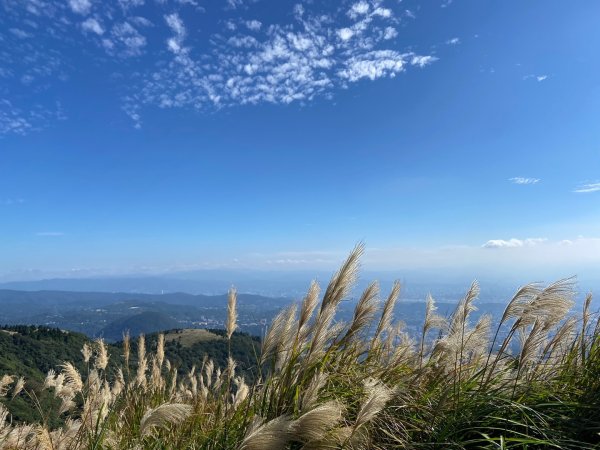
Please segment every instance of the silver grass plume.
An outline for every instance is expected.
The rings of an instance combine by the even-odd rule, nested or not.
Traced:
[[[286,313],[282,324],[282,328],[278,338],[276,356],[276,362],[275,369],[279,370],[284,367],[291,355],[293,349],[295,337],[297,336],[298,328],[297,330],[298,323],[296,319],[297,305],[294,303],[285,309]]]
[[[25,381],[24,377],[19,377],[13,388],[12,393],[12,397],[13,399],[24,389],[25,385]]]
[[[235,370],[237,366],[236,362],[232,357],[228,357],[227,362],[227,370],[226,372],[229,379],[233,379],[235,375]]]
[[[312,281],[306,296],[303,300],[300,310],[299,320],[298,324],[299,330],[299,336],[298,340],[301,346],[305,343],[309,330],[309,322],[319,301],[320,286],[316,281]]]
[[[435,305],[435,301],[431,295],[432,294],[428,294],[426,300],[426,304],[425,321],[423,327],[423,334],[425,334],[432,329],[441,328],[446,327],[446,319],[434,312],[438,309]]]
[[[43,387],[46,389],[55,386],[56,373],[55,373],[54,369],[50,369],[46,375]]]
[[[363,403],[361,405],[353,428],[356,430],[373,420],[384,408],[393,396],[393,391],[378,380],[370,379],[365,382],[365,389],[367,396]]]
[[[320,405],[303,414],[290,424],[290,431],[294,434],[294,439],[304,442],[308,442],[322,440],[328,431],[337,426],[343,419],[344,408],[342,404],[337,401],[330,401]]]
[[[88,342],[84,343],[82,348],[81,351],[84,361],[86,364],[90,362],[89,361],[92,355],[92,350],[88,343],[86,343]]]
[[[397,334],[398,338],[398,342],[393,354],[391,358],[390,366],[408,365],[412,365],[416,356],[415,346],[416,344],[415,340],[408,333],[404,331],[398,331]]]
[[[551,284],[539,292],[529,304],[525,305],[521,315],[518,320],[520,326],[525,326],[534,324],[538,320],[542,321],[548,326],[552,326],[564,319],[574,303],[572,299],[574,292],[574,278],[568,278],[557,281]]]
[[[478,321],[473,329],[469,331],[464,340],[464,349],[463,351],[473,357],[479,356],[485,352],[489,345],[489,337],[492,318],[490,314],[483,314]]]
[[[267,361],[277,350],[278,345],[280,341],[281,335],[285,329],[287,316],[289,315],[289,311],[292,306],[291,305],[280,311],[273,320],[263,340],[262,344],[260,360],[261,364]]]
[[[9,386],[13,383],[14,379],[14,377],[9,375],[3,375],[0,379],[0,397],[5,397],[9,389]]]
[[[236,386],[236,392],[233,398],[233,405],[234,409],[239,407],[240,404],[247,398],[250,391],[248,386],[242,377],[235,377],[234,382]]]
[[[419,366],[422,367],[425,351],[425,346],[427,334],[431,329],[442,328],[447,325],[446,319],[436,313],[437,308],[435,305],[435,300],[429,292],[426,299],[425,321],[422,330],[420,347],[419,358]]]
[[[237,327],[237,311],[236,307],[237,303],[237,294],[235,289],[233,287],[229,290],[227,312],[228,310],[227,320],[226,324],[227,338],[230,339]]]
[[[280,416],[268,422],[264,423],[260,418],[256,417],[247,432],[238,450],[281,450],[285,449],[288,442],[293,438],[293,434],[290,429],[291,422],[289,416]]]
[[[371,323],[378,309],[378,304],[379,286],[377,282],[372,282],[365,290],[361,296],[355,308],[353,320],[346,334],[342,340],[344,342],[351,339],[362,329]]]
[[[317,404],[318,400],[318,396],[320,391],[324,386],[326,382],[328,377],[326,373],[321,372],[317,372],[313,377],[311,381],[308,385],[303,394],[302,401],[302,411],[305,412],[311,409]]]
[[[109,357],[106,346],[103,339],[96,339],[96,357],[94,365],[96,369],[101,370],[105,370],[108,364]]]
[[[148,410],[141,419],[140,426],[140,434],[142,437],[150,434],[155,428],[164,428],[170,425],[178,425],[187,419],[191,414],[193,409],[191,405],[176,403],[165,403],[155,408]]]
[[[163,333],[158,334],[157,346],[156,355],[156,359],[159,370],[162,369],[163,364],[165,355],[165,346],[164,348],[165,341],[165,337]]]
[[[206,384],[207,388],[210,388],[212,384],[212,381],[214,369],[214,363],[212,359],[210,361],[209,359],[205,365]]]
[[[331,305],[320,312],[312,328],[312,338],[309,349],[307,362],[308,366],[312,365],[321,355],[324,350],[326,344],[332,336],[331,329],[331,324],[335,316],[336,310],[335,305]]]
[[[573,316],[571,316],[562,324],[548,343],[542,352],[542,355],[547,355],[548,361],[552,364],[557,364],[561,362],[563,358],[567,353],[571,346],[573,334],[578,320]]]
[[[505,309],[500,322],[501,324],[510,319],[515,319],[521,317],[529,304],[538,296],[541,291],[538,283],[531,283],[533,284],[528,284],[519,288],[510,301]]]
[[[523,330],[520,336],[521,338],[521,348],[518,361],[519,370],[528,364],[533,359],[537,356],[539,350],[547,335],[545,330],[544,323],[540,320],[537,320],[527,335]]]
[[[586,357],[586,335],[590,318],[591,318],[590,307],[592,299],[592,293],[588,293],[584,302],[584,306],[582,316],[582,323],[581,332],[579,340],[579,344],[581,355],[581,359],[582,365],[585,361]]]
[[[384,331],[391,331],[391,326],[393,318],[393,312],[400,293],[401,286],[399,281],[395,281],[393,285],[392,289],[385,303],[380,320],[373,339],[374,342],[377,342]]]
[[[54,450],[54,446],[49,432],[47,428],[41,425],[38,425],[35,430],[36,446],[35,448],[41,450]]]
[[[125,366],[127,368],[129,367],[130,351],[130,334],[128,330],[123,334],[123,350],[124,354]]]
[[[477,281],[473,281],[465,296],[458,304],[451,318],[449,329],[449,335],[463,333],[463,332],[468,323],[468,319],[470,314],[477,309],[473,303],[480,293],[479,286]]]
[[[84,384],[80,374],[76,368],[70,362],[66,362],[61,366],[63,375],[65,376],[65,385],[75,393],[82,392]]]
[[[365,249],[364,243],[358,243],[355,247],[340,269],[333,276],[326,290],[321,307],[321,313],[331,305],[337,306],[342,299],[347,296],[356,281],[359,267],[359,261]]]
[[[451,364],[460,366],[463,357],[466,350],[466,340],[469,333],[469,315],[477,309],[473,304],[479,293],[479,287],[476,281],[474,281],[464,297],[460,301],[451,317],[447,335],[442,338],[437,340],[431,354],[431,358],[436,358],[445,365],[448,370],[452,369]]]
[[[138,366],[137,370],[136,383],[141,386],[146,386],[146,378],[147,364],[146,353],[145,338],[144,334],[140,334],[138,338]]]

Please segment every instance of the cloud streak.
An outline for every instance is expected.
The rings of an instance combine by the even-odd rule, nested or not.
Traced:
[[[508,240],[498,239],[493,239],[488,241],[481,246],[484,248],[494,249],[501,248],[513,248],[530,247],[538,245],[543,243],[548,240],[545,238],[537,238],[519,239],[513,238]]]
[[[514,177],[509,179],[510,182],[514,184],[521,185],[527,185],[536,184],[540,182],[541,180],[537,178],[527,177]]]
[[[600,190],[600,182],[593,182],[595,183],[591,183],[583,184],[573,190],[573,192],[578,193],[588,193],[599,192]]]

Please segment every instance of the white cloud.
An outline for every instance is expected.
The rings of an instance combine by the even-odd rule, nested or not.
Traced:
[[[140,127],[144,107],[151,106],[163,108],[178,107],[198,110],[227,107],[242,104],[308,102],[319,96],[331,98],[337,89],[344,89],[354,82],[395,76],[413,66],[422,67],[436,60],[434,56],[398,50],[399,16],[407,13],[395,2],[384,3],[380,0],[352,0],[346,8],[324,8],[320,2],[305,2],[290,6],[290,14],[280,23],[264,25],[257,20],[247,20],[229,11],[227,19],[217,23],[222,29],[198,39],[199,27],[186,27],[181,18],[204,13],[198,8],[185,9],[185,15],[167,9],[162,21],[152,23],[133,9],[144,4],[144,16],[157,18],[173,3],[162,0],[147,2],[140,0],[108,0],[102,3],[92,0],[31,0],[16,13],[20,24],[16,35],[37,37],[42,25],[34,31],[26,20],[28,14],[47,19],[51,26],[46,28],[53,41],[63,40],[71,45],[97,45],[108,55],[117,59],[144,56],[144,63],[136,67],[134,61],[122,67],[122,76],[128,76],[127,92],[123,93],[123,109]],[[66,64],[63,74],[59,51],[46,51],[39,42],[46,42],[41,37],[22,44],[36,46],[46,67],[43,72],[38,59],[27,71],[16,72],[12,67],[18,67],[19,56],[16,52],[0,71],[0,77],[28,83],[32,91],[40,85],[44,76],[68,77]],[[16,112],[17,108],[0,105],[0,134],[25,133],[39,126],[36,113]],[[76,41],[72,36],[73,27],[99,39]],[[226,0],[230,8],[244,8],[257,0]],[[149,39],[150,34],[160,37],[166,31],[166,43],[161,44],[159,39]],[[193,4],[184,0],[175,0],[177,9],[182,11],[182,4]],[[77,21],[70,17],[72,11],[86,16]],[[191,42],[202,42],[202,46],[189,48]]]
[[[589,193],[596,192],[600,191],[600,182],[593,182],[595,183],[590,183],[584,184],[576,188],[573,192],[578,193]]]
[[[58,104],[53,108],[45,108],[38,105],[31,106],[27,108],[14,105],[10,100],[0,98],[0,136],[10,134],[21,135],[25,135],[33,131],[39,130],[45,127],[50,120],[63,118],[62,113]]]
[[[354,19],[358,17],[358,16],[365,15],[369,12],[370,6],[366,1],[362,0],[352,5],[352,6],[348,12],[348,16]]]
[[[390,26],[385,28],[383,38],[386,40],[392,39],[396,37],[397,37],[398,33],[396,29],[395,28]]]
[[[460,40],[457,36],[446,41],[446,44],[451,45],[456,45],[460,44]]]
[[[98,35],[102,35],[104,32],[104,30],[101,25],[96,19],[92,18],[87,18],[81,25],[83,30],[87,32],[92,32]]]
[[[339,76],[353,82],[366,78],[373,80],[386,76],[392,76],[403,71],[406,61],[406,55],[392,50],[378,50],[350,58],[347,62],[345,68],[339,72]]]
[[[103,39],[103,45],[107,52],[112,55],[126,57],[137,56],[141,55],[147,42],[145,37],[139,33],[140,32],[128,22],[124,22],[114,25],[111,31],[110,39]]]
[[[339,38],[343,41],[347,41],[353,37],[354,36],[354,32],[352,29],[348,28],[342,28],[337,31]]]
[[[252,31],[258,31],[261,29],[262,25],[262,24],[260,21],[256,20],[249,20],[251,21],[246,21],[245,24],[248,29]]]
[[[87,15],[90,12],[92,5],[90,0],[69,0],[68,2],[70,7],[73,12],[79,14],[83,15]]]
[[[534,79],[539,82],[545,81],[548,77],[549,76],[544,74],[540,75],[538,75],[530,74],[523,77],[523,80],[527,80]]]
[[[174,33],[174,37],[167,39],[167,45],[169,50],[176,54],[180,53],[182,50],[182,44],[184,39],[186,35],[186,30],[184,25],[181,19],[177,13],[172,14],[164,16],[166,22],[169,27]]]
[[[525,177],[514,177],[509,179],[509,181],[513,183],[513,184],[524,185],[536,184],[541,181],[541,180],[537,178]]]
[[[484,248],[511,248],[528,247],[537,245],[545,242],[548,240],[545,238],[530,238],[522,240],[520,239],[513,238],[508,240],[496,239],[490,240],[481,246]]]
[[[378,16],[385,18],[389,18],[392,16],[392,12],[389,8],[385,8],[379,7],[374,10],[373,15]]]
[[[416,66],[423,67],[432,63],[439,59],[433,56],[425,56],[413,55],[411,60],[411,64]]]

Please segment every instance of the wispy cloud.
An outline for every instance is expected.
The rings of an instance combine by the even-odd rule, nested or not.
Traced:
[[[129,22],[125,20],[125,22],[115,24],[111,29],[110,36],[103,39],[102,44],[104,48],[110,55],[115,56],[126,57],[139,56],[142,54],[147,42],[146,38]]]
[[[514,177],[509,179],[510,182],[514,184],[522,185],[526,185],[535,184],[539,183],[541,180],[537,178],[527,177]]]
[[[176,54],[180,53],[182,50],[182,44],[185,38],[186,34],[186,30],[184,25],[182,21],[177,13],[173,13],[165,16],[165,20],[167,24],[174,34],[175,35],[167,40],[167,45],[170,51]]]
[[[83,21],[81,25],[82,29],[86,32],[90,32],[94,33],[98,35],[102,35],[104,32],[104,30],[101,24],[96,19],[92,18],[89,18],[84,21]]]
[[[143,106],[156,105],[163,108],[190,107],[195,109],[220,108],[241,104],[273,103],[278,104],[311,101],[317,96],[330,95],[334,90],[365,79],[372,80],[385,77],[395,77],[411,66],[423,67],[434,62],[437,57],[382,48],[383,44],[398,35],[393,25],[398,21],[390,9],[360,1],[351,5],[342,18],[320,13],[311,15],[302,4],[293,9],[295,20],[291,23],[270,25],[266,28],[256,20],[243,22],[253,34],[244,34],[242,29],[225,24],[223,32],[214,39],[214,50],[209,54],[199,54],[191,46],[185,55],[178,54],[160,70],[145,76],[137,91],[128,96],[125,110],[139,127]],[[182,38],[168,45],[172,51],[182,46]],[[185,36],[169,24],[179,38]],[[185,29],[182,21],[176,28]],[[336,25],[345,22],[344,26]]]
[[[595,183],[591,183],[583,184],[573,190],[573,192],[578,193],[589,193],[596,192],[600,191],[600,182],[593,182]]]
[[[461,43],[460,38],[456,37],[455,37],[446,41],[446,44],[451,45],[457,45]]]
[[[46,231],[42,232],[38,232],[37,231],[36,236],[43,237],[58,237],[63,236],[66,234],[63,232],[49,231]]]
[[[248,20],[250,21],[246,21],[245,24],[248,29],[252,31],[258,31],[261,29],[262,25],[262,24],[260,21],[256,20]]]
[[[36,131],[44,128],[48,122],[54,119],[62,119],[64,116],[60,104],[56,104],[53,109],[36,104],[28,107],[30,108],[19,107],[15,105],[10,101],[0,97],[0,137],[8,134],[25,135],[32,131]]]
[[[78,14],[85,15],[89,13],[91,9],[92,5],[90,1],[91,0],[69,0],[68,2],[70,7],[73,12]]]
[[[126,92],[122,94],[123,108],[136,126],[140,126],[144,110],[149,107],[202,110],[261,103],[283,104],[311,101],[317,97],[330,98],[338,91],[360,81],[395,77],[412,67],[424,67],[436,61],[437,57],[428,50],[423,54],[407,42],[397,39],[401,22],[414,13],[400,8],[399,2],[356,0],[341,8],[332,8],[319,2],[300,3],[291,8],[288,18],[279,23],[263,24],[258,17],[245,18],[237,9],[248,10],[257,0],[228,0],[214,8],[227,10],[227,20],[219,21],[221,28],[207,35],[204,29],[192,25],[195,14],[204,14],[193,0],[149,2],[142,0],[109,0],[100,3],[90,0],[37,0],[33,2],[8,2],[10,17],[14,21],[13,34],[20,44],[8,50],[5,69],[1,73],[26,87],[28,95],[48,89],[49,85],[68,78],[69,63],[63,60],[63,51],[68,46],[84,47],[85,53],[107,66],[112,62],[129,81]],[[0,98],[0,134],[25,134],[39,127],[43,113],[8,103]],[[25,61],[26,70],[14,71],[21,61]],[[165,39],[154,39],[162,33],[171,36]],[[156,21],[156,9],[165,22]],[[78,39],[72,33],[81,33]]]
[[[481,246],[484,248],[512,248],[529,247],[537,245],[545,242],[548,240],[545,238],[537,238],[519,239],[513,238],[508,240],[498,239],[493,239],[488,241]]]
[[[547,78],[548,80],[548,75],[544,74],[537,75],[533,74],[530,74],[523,77],[523,80],[527,80],[532,79],[538,81],[536,82],[541,82],[546,80]]]

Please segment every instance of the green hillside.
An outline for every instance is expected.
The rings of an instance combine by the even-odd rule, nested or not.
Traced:
[[[71,361],[81,373],[87,373],[87,367],[83,360],[81,349],[85,343],[93,344],[85,335],[53,328],[32,326],[8,326],[0,328],[0,379],[5,375],[26,378],[26,391],[32,392],[42,405],[43,411],[56,411],[57,401],[42,388],[47,372],[52,369],[59,373],[61,364]],[[225,367],[227,362],[228,346],[223,330],[175,330],[168,331],[165,346],[165,357],[184,374],[195,365],[200,365],[205,357],[213,359],[217,367]],[[23,392],[13,398],[10,389],[6,398],[0,399],[6,406],[16,421],[37,422],[42,419],[33,398]],[[252,366],[258,346],[259,339],[242,333],[237,333],[232,337],[231,350],[242,371]],[[114,373],[114,367],[122,364],[122,342],[107,345],[110,357],[109,372]],[[147,336],[146,342],[150,350],[155,348],[159,333],[154,333]],[[132,363],[136,364],[137,342],[132,340]],[[57,425],[61,422],[54,413],[47,417],[51,425]]]
[[[179,323],[166,314],[158,312],[148,311],[131,316],[116,320],[103,329],[99,334],[105,339],[112,342],[120,340],[124,333],[128,331],[132,337],[136,337],[142,334],[147,334],[165,330],[175,329],[179,327]]]

